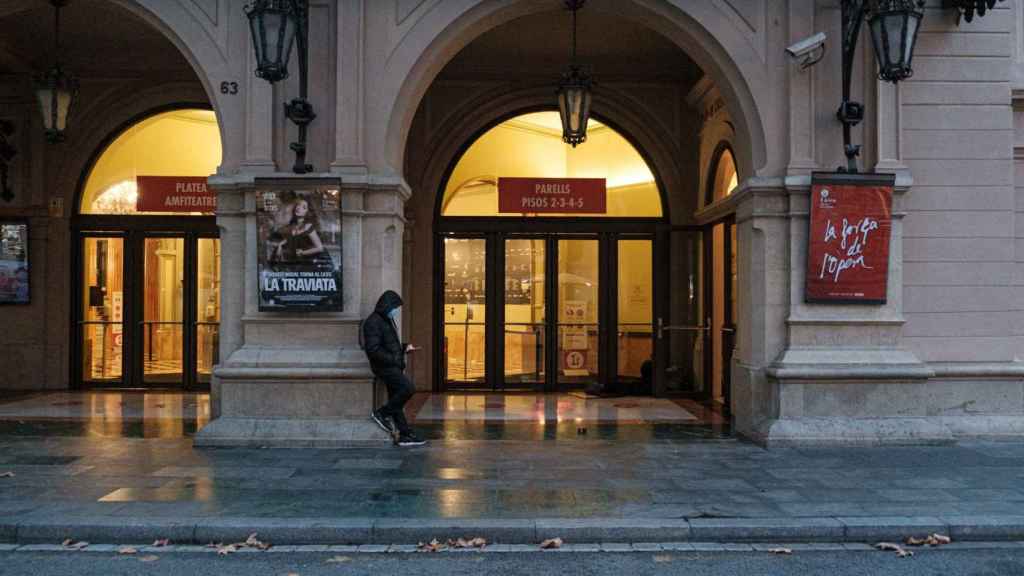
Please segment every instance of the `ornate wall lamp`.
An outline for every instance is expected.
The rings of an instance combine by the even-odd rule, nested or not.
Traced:
[[[854,58],[862,22],[867,20],[879,69],[878,75],[881,80],[896,83],[912,75],[911,63],[918,30],[923,14],[924,0],[841,0],[842,22],[842,103],[837,113],[837,117],[843,125],[844,149],[848,166],[839,170],[853,173],[858,172],[857,161],[861,146],[851,144],[851,130],[864,119],[864,104],[850,100],[851,77]]]
[[[36,94],[42,111],[47,140],[52,143],[63,141],[69,115],[77,94],[79,85],[77,79],[63,71],[60,61],[60,9],[67,4],[67,0],[50,0],[55,9],[54,42],[55,63],[47,72],[37,78]]]
[[[14,133],[14,127],[13,123],[4,120],[0,120],[0,199],[10,203],[14,198],[14,194],[9,185],[8,178],[8,165],[16,155],[17,151],[7,139]]]
[[[586,132],[590,113],[592,80],[588,74],[583,71],[576,61],[576,13],[583,5],[586,0],[564,0],[565,9],[572,11],[572,53],[569,67],[562,77],[557,93],[560,113],[563,130],[563,141],[575,147],[586,140]]]
[[[300,95],[284,105],[286,117],[298,127],[298,140],[288,145],[296,155],[293,172],[297,174],[310,173],[314,168],[305,162],[306,152],[307,127],[316,117],[313,107],[308,101],[308,0],[253,0],[245,9],[249,22],[257,63],[255,75],[273,84],[288,77],[288,66],[293,43],[298,45],[300,85]]]

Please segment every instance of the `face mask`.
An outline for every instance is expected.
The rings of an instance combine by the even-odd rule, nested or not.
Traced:
[[[389,317],[394,320],[398,319],[400,315],[400,308],[397,307],[392,309],[388,312]]]

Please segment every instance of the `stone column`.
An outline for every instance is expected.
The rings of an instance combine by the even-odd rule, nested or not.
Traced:
[[[810,182],[808,177],[789,177],[771,215],[758,208],[764,203],[752,201],[750,231],[741,230],[741,243],[748,241],[754,262],[762,259],[765,268],[752,274],[769,285],[762,293],[770,298],[776,295],[784,301],[764,302],[765,321],[784,327],[781,339],[764,338],[765,354],[759,358],[766,362],[750,389],[759,393],[760,398],[750,403],[759,413],[740,427],[743,434],[772,445],[819,443],[851,443],[866,444],[949,439],[948,430],[925,417],[923,395],[927,379],[935,375],[930,367],[901,346],[903,280],[902,275],[902,226],[904,197],[910,186],[905,176],[898,176],[894,195],[886,305],[809,304],[804,301]],[[759,339],[756,313],[752,338]]]
[[[195,436],[196,446],[338,446],[387,442],[387,436],[368,419],[373,402],[373,378],[357,337],[360,321],[372,309],[382,289],[401,289],[402,209],[409,192],[398,182],[364,179],[342,182],[342,273],[343,312],[333,313],[316,312],[302,313],[260,312],[258,308],[256,192],[261,182],[251,176],[211,177],[210,184],[218,190],[218,223],[222,231],[222,286],[221,363],[214,368],[211,391],[214,419]],[[301,176],[276,174],[274,179],[304,182],[327,178],[340,182],[335,174]]]

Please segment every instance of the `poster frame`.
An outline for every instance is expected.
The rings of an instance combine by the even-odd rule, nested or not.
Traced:
[[[808,192],[807,233],[804,290],[804,303],[811,304],[857,305],[877,306],[887,304],[888,288],[891,255],[893,204],[895,189],[895,174],[889,173],[813,172]],[[816,185],[830,185],[853,186],[868,188],[889,187],[888,223],[888,244],[885,248],[884,276],[886,283],[885,297],[880,298],[853,298],[812,296],[810,292],[810,278],[808,274],[810,269],[812,232],[814,224],[815,206],[812,196]]]
[[[344,234],[342,198],[343,194],[342,182],[340,178],[280,178],[258,178],[254,179],[253,210],[256,220],[256,294],[258,310],[262,312],[291,314],[324,313],[339,313],[343,311],[343,282]],[[280,305],[270,306],[266,304],[263,292],[263,283],[264,259],[260,256],[266,253],[266,240],[259,229],[262,215],[259,195],[271,191],[294,193],[310,193],[319,188],[332,188],[338,191],[337,224],[338,261],[332,263],[336,272],[337,286],[337,297],[334,303],[310,305]]]
[[[0,219],[0,227],[7,225],[17,225],[24,226],[25,230],[25,258],[24,263],[28,273],[28,295],[26,300],[10,300],[0,298],[0,305],[7,306],[19,306],[30,305],[32,302],[32,287],[31,276],[32,272],[31,257],[31,228],[30,223],[27,219],[21,218],[12,218],[6,217]]]

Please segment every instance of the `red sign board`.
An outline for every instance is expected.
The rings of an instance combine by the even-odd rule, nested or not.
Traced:
[[[602,178],[503,178],[498,179],[499,205],[499,213],[587,213],[602,214],[606,213],[606,181]]]
[[[814,173],[810,195],[809,240],[805,292],[805,301],[812,302],[884,304],[886,301],[894,176],[883,174]]]
[[[202,212],[211,213],[216,210],[217,202],[216,193],[208,189],[206,177],[191,177],[175,176],[171,177],[155,176],[137,176],[138,197],[136,210],[140,212]]]

